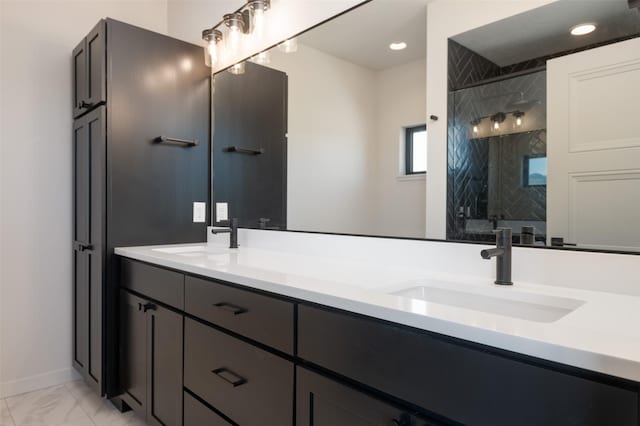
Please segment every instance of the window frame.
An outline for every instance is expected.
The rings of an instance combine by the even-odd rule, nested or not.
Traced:
[[[546,187],[548,183],[542,184],[529,184],[529,172],[530,160],[533,159],[543,158],[547,158],[547,154],[535,154],[533,155],[525,155],[523,158],[523,178],[522,183],[524,188]]]
[[[427,127],[425,123],[421,125],[405,127],[405,163],[404,174],[407,176],[422,175],[426,175],[426,171],[413,171],[413,138],[414,134],[422,131],[427,132]]]

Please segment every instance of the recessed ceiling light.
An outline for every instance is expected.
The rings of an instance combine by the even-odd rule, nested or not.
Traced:
[[[581,24],[574,26],[571,30],[571,34],[575,36],[580,36],[589,34],[596,30],[596,25],[592,23],[583,23],[585,24]]]
[[[389,45],[389,48],[392,50],[402,50],[406,48],[407,46],[408,45],[404,42],[394,42]]]

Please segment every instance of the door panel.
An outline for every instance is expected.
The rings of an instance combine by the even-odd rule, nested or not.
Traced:
[[[87,69],[86,58],[86,39],[83,39],[73,51],[72,56],[73,82],[73,118],[80,116],[85,110],[82,106],[82,102],[86,97],[86,93],[87,89],[86,84],[86,73]]]
[[[86,39],[87,68],[86,75],[86,101],[88,108],[92,108],[102,102],[106,101],[106,40],[105,34],[106,28],[105,21],[100,21],[89,34]]]
[[[74,358],[74,366],[82,373],[87,370],[89,363],[89,347],[88,343],[89,339],[89,306],[88,302],[89,262],[89,258],[88,253],[74,250],[73,255],[74,260],[73,293],[73,304],[74,308],[73,317],[73,326],[74,340],[73,344]]]
[[[89,243],[90,237],[90,178],[91,156],[91,147],[89,141],[89,133],[86,118],[78,119],[74,124],[74,138],[73,142],[74,158],[74,240],[83,243]]]
[[[218,73],[215,77],[213,159],[214,181],[213,186],[215,202],[229,202],[229,217],[238,217],[240,226],[258,227],[260,218],[269,219],[268,228],[286,229],[287,111],[287,75],[283,72],[251,63],[245,63],[245,74]],[[229,151],[230,147],[263,151],[258,155]]]
[[[152,424],[171,426],[181,426],[183,409],[182,403],[183,385],[182,375],[183,357],[182,345],[183,339],[183,316],[162,307],[157,306],[153,309],[148,311],[147,316],[149,337],[148,357],[148,376],[149,380],[147,386],[148,392],[147,421]]]
[[[297,426],[390,426],[394,425],[413,426],[418,424],[413,416],[391,405],[322,376],[311,372],[303,368],[297,367]],[[426,423],[421,421],[421,425]]]
[[[640,247],[640,227],[632,226],[640,215],[640,131],[637,125],[637,110],[635,106],[640,95],[640,38],[626,41],[550,60],[547,67],[548,79],[548,220],[548,237],[563,237],[566,242],[577,244],[582,247],[594,247],[616,250],[628,250]]]
[[[146,315],[143,310],[143,306],[148,301],[121,290],[120,295],[120,384],[124,393],[123,398],[128,405],[142,418],[146,417],[147,391],[147,330]]]

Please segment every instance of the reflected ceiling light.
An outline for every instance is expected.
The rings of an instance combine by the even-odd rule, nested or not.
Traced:
[[[298,45],[297,40],[296,38],[292,38],[285,41],[278,45],[278,48],[282,51],[286,53],[293,53],[297,51],[298,49]]]
[[[245,62],[240,62],[230,67],[228,70],[231,74],[238,75],[244,74],[245,72]]]
[[[403,42],[394,42],[389,45],[389,48],[392,50],[397,51],[405,49],[407,47],[407,43]]]
[[[216,63],[218,59],[218,44],[222,39],[222,32],[218,30],[212,29],[207,29],[202,32],[202,36],[203,40],[207,43],[205,50],[205,64],[210,67]]]
[[[263,51],[251,58],[252,62],[256,63],[257,64],[265,65],[270,63],[270,52],[268,51]]]
[[[580,36],[589,34],[595,31],[597,27],[595,24],[591,23],[584,23],[575,26],[571,28],[570,33],[575,36]]]

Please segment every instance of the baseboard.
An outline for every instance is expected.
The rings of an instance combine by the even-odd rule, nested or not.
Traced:
[[[0,398],[5,398],[20,394],[53,386],[80,379],[79,375],[72,367],[57,370],[16,380],[4,382],[0,382]]]

